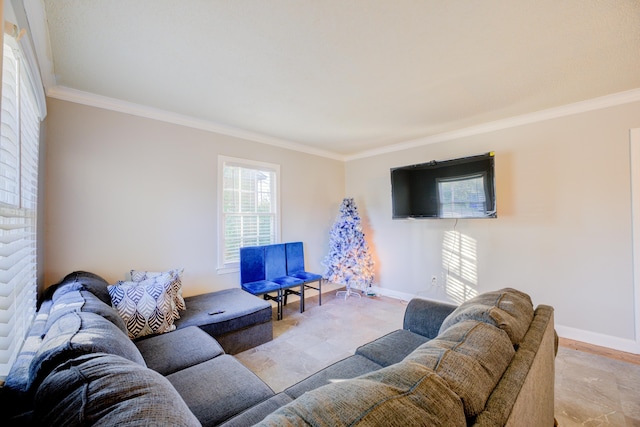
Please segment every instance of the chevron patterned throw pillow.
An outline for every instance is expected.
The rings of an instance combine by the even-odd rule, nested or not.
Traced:
[[[157,334],[175,330],[173,311],[173,296],[167,290],[167,283],[173,279],[168,275],[162,275],[139,282],[126,282],[122,281],[107,287],[112,300],[112,304],[123,319],[127,327],[129,337],[133,339],[152,334]]]
[[[170,284],[176,309],[174,312],[174,319],[180,318],[178,310],[185,310],[186,308],[185,302],[182,295],[182,287],[181,276],[184,270],[183,268],[178,268],[163,272],[158,272],[134,270],[130,271],[132,281],[137,282],[168,274],[173,278]]]

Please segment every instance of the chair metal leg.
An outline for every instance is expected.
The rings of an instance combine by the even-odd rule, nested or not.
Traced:
[[[277,305],[277,320],[281,320],[283,317],[283,293],[282,289],[278,289],[277,291],[277,295],[275,297],[271,295],[265,293],[263,296],[264,300],[272,300],[276,301]]]
[[[303,282],[300,286],[300,290],[295,290],[291,288],[285,289],[284,292],[283,296],[284,300],[284,305],[286,305],[286,303],[288,295],[292,294],[296,295],[300,297],[300,313],[304,312],[304,295],[305,285]]]
[[[318,286],[316,287],[309,285],[309,283],[314,283],[312,282],[306,282],[305,285],[305,289],[310,289],[317,290],[318,292],[319,304],[321,307],[322,303],[322,294],[321,287],[322,279],[318,280]]]

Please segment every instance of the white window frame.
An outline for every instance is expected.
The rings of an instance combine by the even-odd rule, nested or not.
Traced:
[[[268,171],[274,174],[275,178],[275,182],[273,186],[273,199],[275,203],[275,212],[272,213],[275,223],[274,238],[271,243],[277,243],[281,241],[280,196],[280,166],[276,164],[239,158],[218,155],[218,216],[218,259],[217,274],[223,274],[239,272],[239,262],[229,262],[224,260],[226,244],[225,235],[225,224],[226,214],[224,210],[224,170],[226,165],[230,165],[243,168],[250,169]]]

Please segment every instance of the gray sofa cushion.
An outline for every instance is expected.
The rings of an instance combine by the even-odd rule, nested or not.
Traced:
[[[38,425],[55,426],[135,426],[142,425],[199,426],[200,424],[168,381],[158,373],[118,356],[100,353],[95,353],[70,360],[59,366],[43,381],[35,396],[35,417]]]
[[[53,293],[51,299],[55,302],[58,297],[71,290],[84,290],[89,291],[105,303],[111,305],[111,300],[107,288],[108,284],[105,279],[93,273],[82,271],[76,271],[64,277],[60,283],[51,287]]]
[[[407,305],[403,322],[403,328],[410,331],[429,338],[434,338],[438,335],[441,324],[447,316],[457,308],[457,306],[436,301],[428,300],[420,298],[413,298]]]
[[[181,312],[181,318],[175,321],[176,328],[182,328],[190,326],[198,326],[210,335],[215,336],[242,329],[257,324],[272,321],[272,307],[270,303],[238,288],[233,288],[210,293],[192,296],[185,298],[185,302],[187,309]],[[222,313],[212,315],[208,313],[222,311]]]
[[[166,377],[179,393],[195,416],[205,427],[216,425],[249,408],[254,405],[270,398],[276,394],[261,380],[233,357],[228,355],[222,355],[213,359],[171,374]]]
[[[60,284],[54,285],[49,288],[47,288],[46,292],[51,294],[50,300],[54,302],[58,300],[62,296],[69,292],[79,291],[84,289],[81,283],[76,282],[73,280],[63,280]]]
[[[357,378],[324,386],[306,393],[294,401],[277,410],[262,421],[257,426],[388,426],[407,426],[414,425],[455,427],[467,425],[460,398],[449,388],[446,382],[432,371],[424,366],[414,363],[401,362]]]
[[[2,396],[2,404],[8,413],[13,414],[21,413],[31,409],[33,394],[36,391],[30,389],[30,366],[34,356],[41,344],[44,333],[44,329],[48,316],[49,310],[52,304],[50,300],[45,300],[41,305],[31,328],[28,330],[27,335],[20,352],[13,364],[2,388],[0,392]]]
[[[440,328],[440,333],[456,323],[468,319],[472,319],[489,323],[502,329],[507,333],[513,345],[517,346],[525,335],[533,318],[533,306],[530,297],[523,292],[510,288],[506,288],[497,291],[484,293],[463,303],[450,314],[443,322]]]
[[[284,393],[280,393],[256,405],[225,422],[220,426],[225,427],[242,427],[251,426],[263,420],[269,414],[292,401],[291,397]]]
[[[50,328],[30,365],[30,385],[37,384],[59,364],[81,355],[90,353],[101,352],[118,355],[141,365],[145,367],[145,362],[137,348],[128,338],[125,334],[112,323],[95,313],[83,312],[70,312],[59,318]]]
[[[462,399],[466,415],[470,418],[482,411],[489,396],[502,376],[514,355],[515,351],[506,333],[492,325],[474,320],[466,320],[453,325],[436,338],[422,345],[405,358],[405,362],[411,362],[423,365],[433,370],[447,382],[452,390]]]
[[[46,333],[52,324],[56,322],[61,317],[70,312],[78,311],[95,313],[103,317],[111,322],[126,334],[127,332],[126,326],[118,313],[112,306],[105,303],[91,292],[84,290],[68,290],[63,294],[59,295],[52,306],[50,312],[44,332]]]
[[[259,323],[237,330],[222,334],[215,334],[215,338],[223,348],[227,354],[235,355],[247,350],[268,342],[273,339],[273,321],[266,321],[268,322]]]
[[[147,337],[135,341],[136,346],[142,355],[148,368],[152,369],[165,376],[175,372],[224,354],[224,351],[216,340],[197,327],[189,327],[164,334]]]
[[[406,330],[397,330],[362,346],[356,350],[356,354],[363,356],[376,363],[384,367],[400,362],[415,349],[429,340],[429,338],[423,336]]]
[[[382,366],[360,355],[353,355],[337,362],[317,372],[285,390],[285,393],[295,399],[306,392],[330,383],[353,378],[381,368]]]

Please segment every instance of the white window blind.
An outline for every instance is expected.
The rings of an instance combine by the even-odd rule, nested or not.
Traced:
[[[35,315],[37,294],[36,218],[38,186],[38,159],[40,124],[40,114],[24,62],[17,44],[12,38],[6,36],[3,45],[1,121],[0,136],[0,376],[6,376],[18,353]]]
[[[278,204],[278,194],[279,166],[265,163],[225,157],[221,157],[219,164],[221,175],[219,191],[221,195],[220,229],[219,268],[237,267],[239,260],[239,249],[243,247],[276,243],[279,237]]]
[[[473,175],[451,178],[441,178],[437,179],[437,187],[439,203],[439,216],[446,218],[471,217],[485,217],[487,212],[486,195],[486,174],[482,173]]]

